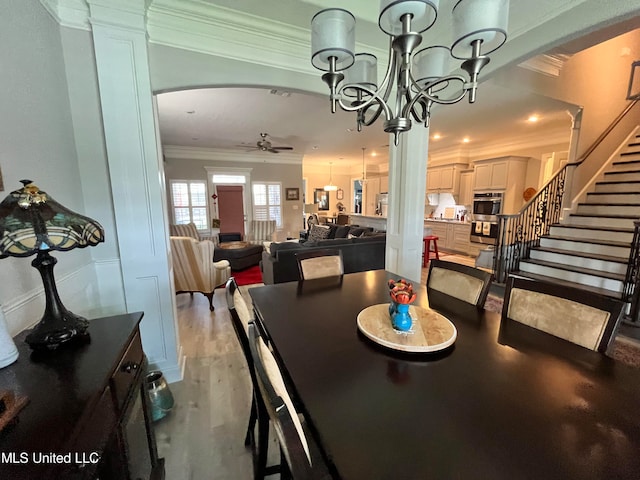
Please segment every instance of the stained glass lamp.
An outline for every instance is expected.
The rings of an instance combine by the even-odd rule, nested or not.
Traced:
[[[22,180],[23,188],[11,192],[0,204],[0,258],[37,255],[32,264],[39,272],[43,281],[46,304],[44,315],[25,340],[34,349],[55,349],[76,339],[87,338],[88,321],[66,309],[59,298],[53,274],[53,269],[58,260],[48,253],[52,250],[64,251],[96,245],[104,241],[104,230],[98,222],[74,212],[62,206],[29,180]]]

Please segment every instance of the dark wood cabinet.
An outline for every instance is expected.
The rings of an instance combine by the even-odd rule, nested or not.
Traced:
[[[0,370],[0,390],[12,390],[18,395],[27,395],[29,402],[19,415],[18,420],[0,433],[0,478],[23,479],[47,479],[156,480],[164,478],[164,461],[158,458],[145,383],[147,364],[140,339],[139,324],[143,314],[139,312],[91,320],[89,328],[90,341],[86,344],[42,355],[32,351],[23,341],[29,331],[22,332],[16,339],[20,355],[16,363]]]

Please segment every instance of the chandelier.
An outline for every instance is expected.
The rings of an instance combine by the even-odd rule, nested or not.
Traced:
[[[390,37],[389,58],[383,82],[377,84],[377,58],[369,53],[355,53],[355,17],[347,10],[336,8],[321,10],[312,18],[312,63],[317,69],[328,72],[321,76],[330,89],[331,112],[335,114],[337,104],[344,110],[357,112],[357,129],[371,125],[384,113],[384,132],[394,133],[394,143],[398,145],[398,134],[410,130],[412,125],[411,117],[428,127],[432,104],[455,104],[468,95],[469,103],[475,102],[479,71],[491,61],[487,55],[502,46],[506,42],[509,0],[458,0],[452,9],[454,39],[451,47],[435,45],[413,52],[422,42],[422,34],[435,23],[440,0],[380,0],[379,28]],[[461,67],[469,76],[449,75],[448,65],[451,57],[462,60]],[[395,104],[391,107],[389,100],[395,85]]]
[[[332,183],[332,162],[330,162],[330,180],[329,184],[324,186],[324,191],[337,191],[338,189],[338,187]]]

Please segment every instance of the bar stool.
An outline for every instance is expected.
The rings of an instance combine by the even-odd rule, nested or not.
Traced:
[[[424,248],[423,255],[423,268],[427,267],[431,257],[431,253],[436,253],[434,258],[439,260],[439,256],[437,244],[438,236],[433,235],[423,237]],[[431,250],[431,243],[433,243],[433,250]]]

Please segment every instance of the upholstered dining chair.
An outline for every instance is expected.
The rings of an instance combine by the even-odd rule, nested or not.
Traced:
[[[434,290],[476,306],[479,310],[483,308],[490,288],[492,276],[486,271],[465,265],[437,259],[431,259],[427,281],[427,291]]]
[[[175,290],[177,294],[198,292],[202,293],[208,298],[210,310],[214,311],[213,296],[215,288],[224,284],[230,276],[231,271],[229,262],[225,260],[213,262],[214,246],[213,242],[206,240],[200,242],[191,237],[171,236],[170,241]]]
[[[298,265],[300,277],[303,280],[343,275],[344,271],[342,253],[340,249],[322,249],[296,253],[296,258]]]
[[[618,300],[582,290],[574,287],[514,276],[510,276],[507,280],[501,320],[501,325],[506,326],[510,321],[515,321],[589,349],[606,354],[623,315],[624,304]]]
[[[262,416],[267,416],[271,421],[279,441],[281,454],[281,463],[280,468],[281,478],[290,478],[303,480],[330,479],[331,477],[319,453],[318,447],[306,433],[302,422],[295,409],[290,395],[287,389],[280,369],[272,353],[260,336],[259,331],[255,324],[251,323],[248,330],[249,344],[254,366],[258,389],[263,401],[258,403],[258,420]]]
[[[248,425],[244,442],[246,446],[251,446],[255,478],[262,478],[266,475],[278,473],[280,465],[266,467],[267,458],[269,431],[269,421],[268,416],[264,415],[258,419],[258,408],[265,409],[264,405],[257,406],[263,401],[258,389],[248,335],[249,325],[253,324],[253,316],[246,302],[239,289],[234,277],[230,277],[226,284],[226,299],[234,330],[247,364],[252,384],[252,400]],[[255,430],[256,422],[258,422],[258,438],[255,437]]]

